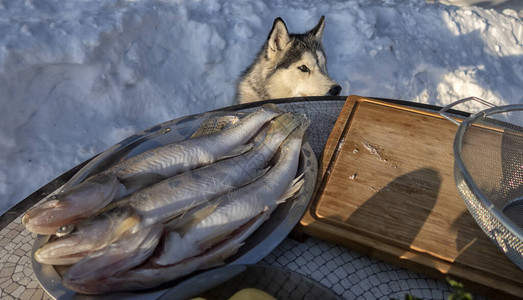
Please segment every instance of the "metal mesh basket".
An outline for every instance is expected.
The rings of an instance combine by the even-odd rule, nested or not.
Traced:
[[[485,234],[523,271],[523,104],[498,107],[493,107],[470,116],[459,125],[454,142],[455,169],[454,169],[456,185],[468,209]],[[468,100],[484,101],[476,98],[471,99],[467,98],[452,104],[442,110],[442,114],[450,120],[456,122],[444,113],[449,107]]]

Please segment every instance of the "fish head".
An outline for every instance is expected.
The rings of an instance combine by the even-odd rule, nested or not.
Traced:
[[[67,265],[76,263],[89,254],[108,245],[114,241],[128,234],[132,233],[135,226],[140,222],[140,218],[131,207],[125,206],[123,207],[117,207],[101,213],[95,216],[86,219],[80,223],[72,230],[66,229],[69,233],[63,234],[64,229],[60,227],[58,231],[62,233],[62,237],[54,236],[45,244],[35,252],[34,257],[39,263],[58,265]]]
[[[66,237],[58,238],[51,237],[49,241],[36,251],[34,255],[35,260],[43,264],[62,265],[66,265],[73,264],[80,260],[91,252],[93,242],[83,238],[81,235],[71,234]]]
[[[163,224],[155,224],[121,238],[121,239],[101,249],[91,253],[80,261],[69,268],[62,278],[64,285],[74,285],[78,283],[102,280],[106,278],[131,269],[136,266],[141,264],[150,257],[155,250],[163,231]]]
[[[85,181],[64,192],[50,197],[49,200],[29,210],[22,218],[22,223],[29,231],[40,234],[53,234],[62,226],[68,224],[74,224],[79,222],[81,218],[85,218],[100,209],[113,199],[119,184],[115,177],[107,180],[99,182]]]

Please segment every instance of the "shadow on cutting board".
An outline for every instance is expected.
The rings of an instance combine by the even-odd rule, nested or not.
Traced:
[[[439,174],[435,170],[428,168],[421,168],[398,177],[383,187],[379,188],[373,196],[362,203],[357,203],[358,207],[355,210],[345,222],[346,224],[364,231],[368,234],[375,235],[381,239],[385,239],[394,244],[400,244],[397,246],[409,247],[413,242],[429,216],[430,215],[438,197],[441,181]]]

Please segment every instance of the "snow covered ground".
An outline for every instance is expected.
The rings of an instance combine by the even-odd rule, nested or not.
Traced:
[[[291,0],[245,1],[225,0],[187,1],[124,1],[2,0],[0,4],[0,213],[6,210],[58,175],[137,131],[167,120],[234,104],[235,79],[248,66],[269,32],[274,18],[282,16],[291,32],[303,32],[315,25],[321,15],[327,16],[324,40],[331,76],[343,86],[342,95],[354,94],[408,100],[439,105],[444,105],[468,96],[478,96],[500,105],[523,102],[523,10],[516,9],[430,4],[423,1],[389,0],[345,0],[341,1]],[[483,109],[472,104],[461,109]]]
[[[507,8],[512,9],[519,10],[523,9],[523,1],[519,0],[424,0],[428,3],[434,3],[439,2],[448,5],[465,6],[469,6],[476,5],[485,8],[493,8],[497,10],[501,11]]]

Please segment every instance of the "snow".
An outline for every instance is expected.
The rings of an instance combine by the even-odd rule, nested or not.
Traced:
[[[327,16],[324,40],[330,74],[343,88],[342,95],[356,94],[375,97],[393,98],[439,105],[444,105],[469,96],[478,96],[498,105],[523,103],[523,11],[515,7],[496,10],[488,7],[431,4],[423,1],[377,0],[234,1],[217,0],[195,1],[122,1],[2,0],[0,7],[0,212],[3,212],[60,174],[137,131],[168,120],[235,104],[234,91],[236,79],[250,63],[265,40],[275,17],[282,16],[291,32],[303,32],[313,27],[322,15]],[[478,104],[471,104],[461,109],[484,109]]]

